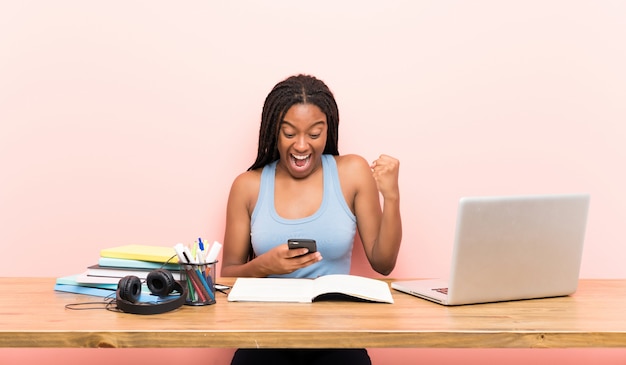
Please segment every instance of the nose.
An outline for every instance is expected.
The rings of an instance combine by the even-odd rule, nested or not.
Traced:
[[[307,149],[308,145],[308,143],[305,135],[298,135],[294,143],[294,148],[299,151],[303,151]]]

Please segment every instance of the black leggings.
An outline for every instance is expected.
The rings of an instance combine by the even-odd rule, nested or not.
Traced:
[[[235,353],[230,365],[266,364],[279,365],[311,365],[316,364],[325,365],[342,364],[354,364],[371,365],[371,361],[366,349],[238,349]]]

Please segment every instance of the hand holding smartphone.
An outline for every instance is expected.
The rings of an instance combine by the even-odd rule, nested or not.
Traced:
[[[308,253],[312,253],[317,251],[316,242],[315,240],[311,239],[289,239],[288,241],[288,245],[289,249],[303,248],[307,248],[308,249]]]

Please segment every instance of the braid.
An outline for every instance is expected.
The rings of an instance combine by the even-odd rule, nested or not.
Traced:
[[[332,93],[323,81],[312,76],[302,75],[292,76],[278,83],[268,95],[263,106],[259,136],[257,156],[255,163],[247,170],[253,170],[264,166],[279,159],[277,143],[280,124],[289,108],[296,104],[313,104],[320,108],[327,118],[328,128],[328,137],[323,154],[338,155],[338,132],[339,116],[337,104]]]

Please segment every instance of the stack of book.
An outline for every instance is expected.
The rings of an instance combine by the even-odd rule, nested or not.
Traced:
[[[54,290],[58,291],[106,297],[115,296],[115,290],[120,279],[130,275],[139,277],[143,282],[150,271],[161,268],[171,271],[175,280],[180,280],[180,269],[175,251],[173,247],[142,245],[126,245],[101,250],[99,259],[97,263],[86,268],[83,273],[57,278]],[[143,288],[142,292],[149,292],[147,288]]]

